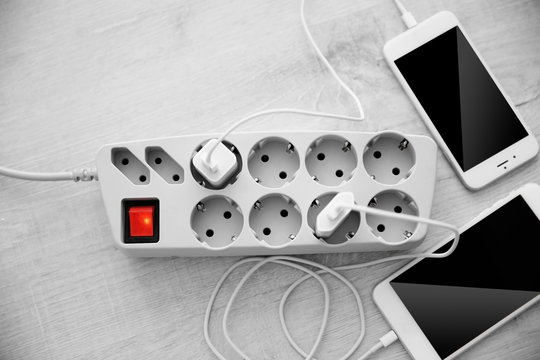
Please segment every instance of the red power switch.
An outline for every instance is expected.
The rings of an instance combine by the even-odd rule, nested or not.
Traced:
[[[129,214],[130,234],[131,237],[150,237],[154,236],[154,206],[133,206],[128,209]]]

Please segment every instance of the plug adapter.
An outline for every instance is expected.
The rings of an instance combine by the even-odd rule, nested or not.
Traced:
[[[315,230],[316,235],[323,238],[329,236],[340,226],[350,213],[351,209],[350,207],[354,205],[354,194],[351,192],[343,192],[335,195],[334,197],[319,214],[316,219]]]
[[[210,139],[193,158],[193,164],[196,170],[213,186],[218,188],[223,186],[226,182],[238,168],[236,157],[232,151],[230,151],[221,141],[217,146],[211,155],[212,165],[207,162],[208,151],[213,148],[217,141],[217,139]]]

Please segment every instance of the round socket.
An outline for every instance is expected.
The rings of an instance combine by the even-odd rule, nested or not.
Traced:
[[[357,232],[360,225],[360,214],[357,212],[351,212],[338,228],[334,232],[331,236],[324,238],[318,237],[315,233],[315,226],[317,217],[327,204],[332,200],[336,193],[328,193],[320,196],[313,200],[308,210],[307,217],[307,221],[315,236],[319,238],[324,244],[333,245],[343,244],[350,240]]]
[[[196,182],[202,186],[208,189],[222,189],[227,186],[235,183],[242,169],[242,159],[240,153],[236,147],[231,143],[223,139],[222,143],[234,154],[236,158],[237,168],[231,175],[228,180],[223,186],[216,187],[206,181],[204,177],[200,174],[193,164],[193,161],[190,161],[190,167],[191,173]],[[191,157],[192,160],[195,155],[208,141],[205,141],[196,148]]]
[[[373,179],[383,184],[391,185],[396,184],[407,179],[412,173],[416,160],[415,152],[413,147],[403,135],[392,132],[386,132],[376,136],[366,145],[363,155],[363,163],[368,174]]]
[[[295,177],[300,165],[300,161],[298,153],[292,143],[282,138],[272,137],[259,141],[251,150],[248,157],[248,168],[251,175],[257,183],[270,188],[279,188],[292,181]]]
[[[309,147],[306,154],[306,167],[313,180],[328,186],[337,186],[346,182],[352,177],[356,169],[358,160],[354,148],[350,142],[343,137],[332,135],[327,135],[319,138],[312,143]]]
[[[198,240],[212,248],[221,249],[231,245],[237,238],[242,231],[243,223],[243,216],[239,207],[236,203],[229,198],[224,196],[211,196],[204,199],[195,205],[191,215],[191,226]]]
[[[369,214],[366,215],[366,221],[372,232],[376,236],[381,238],[388,243],[400,243],[409,239],[414,233],[419,223],[412,221],[389,218],[384,216]],[[377,209],[398,213],[418,216],[418,208],[413,199],[401,191],[393,190],[387,190],[378,194],[370,200],[368,206]]]
[[[292,199],[282,194],[271,194],[263,197],[256,201],[251,210],[249,218],[249,224],[257,239],[266,245],[273,247],[279,247],[284,246],[296,238],[301,226],[302,222],[300,209]]]

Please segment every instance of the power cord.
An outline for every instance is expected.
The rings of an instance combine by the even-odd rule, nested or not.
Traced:
[[[452,254],[458,245],[460,236],[459,230],[455,226],[434,220],[403,214],[399,214],[367,207],[356,209],[368,213],[407,220],[424,223],[449,229],[454,233],[455,237],[449,249],[442,253],[429,252],[417,254],[398,255],[364,263],[330,268],[316,262],[289,256],[256,257],[243,259],[232,265],[222,276],[217,283],[208,302],[203,325],[205,341],[213,353],[221,360],[227,360],[213,345],[209,335],[209,328],[212,309],[216,298],[224,282],[236,268],[247,263],[256,262],[247,272],[236,286],[227,304],[222,321],[222,328],[227,342],[236,352],[246,360],[250,359],[232,340],[228,332],[227,320],[234,301],[242,287],[257,270],[269,263],[273,263],[294,268],[307,273],[295,282],[285,291],[279,306],[279,313],[282,329],[289,343],[306,360],[312,359],[321,342],[327,324],[329,311],[329,298],[328,287],[320,275],[326,273],[331,274],[349,288],[355,298],[361,324],[360,335],[352,346],[339,360],[347,360],[358,349],[365,335],[365,316],[361,299],[357,289],[352,283],[336,271],[343,271],[363,268],[391,261],[424,258],[443,258]],[[293,339],[287,326],[284,309],[289,296],[300,284],[313,277],[320,283],[324,293],[324,310],[320,328],[316,339],[308,354]],[[364,355],[359,359],[365,359],[376,351],[393,343],[397,338],[393,332],[389,332],[384,336]],[[318,268],[315,272],[305,267],[307,266]]]
[[[34,181],[61,181],[70,180],[76,182],[82,181],[82,182],[98,180],[97,168],[92,168],[76,169],[71,171],[59,172],[49,172],[45,173],[21,171],[4,167],[0,167],[0,175],[20,179]]]

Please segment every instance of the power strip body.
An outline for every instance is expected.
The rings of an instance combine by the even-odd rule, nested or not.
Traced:
[[[375,133],[365,132],[271,132],[233,133],[226,140],[241,160],[236,180],[222,189],[213,189],[203,186],[193,173],[191,158],[204,143],[218,135],[191,135],[104,145],[97,154],[97,162],[103,199],[114,237],[115,245],[129,255],[142,257],[185,256],[237,256],[381,251],[410,249],[419,245],[426,235],[427,227],[420,223],[412,233],[408,243],[390,248],[380,243],[375,236],[385,235],[369,224],[365,214],[359,214],[359,228],[348,234],[350,238],[340,244],[330,244],[314,235],[313,227],[308,224],[308,214],[312,208],[317,206],[319,198],[343,191],[353,192],[358,204],[369,205],[379,194],[405,194],[409,200],[413,200],[418,216],[429,218],[434,194],[437,149],[433,140],[427,136],[405,135],[391,131]],[[193,226],[199,211],[204,216],[204,199],[219,199],[223,197],[233,200],[242,218],[237,220],[238,233],[224,243],[212,244],[209,240],[218,239],[221,231],[214,229],[210,237],[194,231]],[[257,202],[265,197],[279,201],[286,199],[294,201],[290,205],[300,213],[295,221],[290,215],[282,227],[299,229],[289,239],[277,245],[265,241],[265,235],[253,230],[254,224],[266,221],[263,217],[252,217],[252,212],[257,211]],[[157,218],[159,237],[158,242],[126,243],[126,202],[133,201],[156,201],[160,204]],[[399,146],[412,148],[412,166],[397,184],[381,183],[373,173],[378,172],[376,157],[384,159],[384,155],[370,149],[374,140],[384,146],[387,139],[402,139]],[[291,180],[281,186],[272,183],[270,188],[250,173],[250,166],[261,158],[257,170],[265,173],[263,152],[280,142],[285,142],[299,156],[296,164],[282,162],[289,170],[288,176]],[[314,157],[322,158],[317,147],[330,146],[333,140],[343,142],[343,151],[353,151],[357,159],[354,168],[347,174],[339,173],[340,167],[339,161],[328,162],[327,166],[329,173],[344,179],[339,183],[327,185],[321,182],[335,181],[327,174],[322,174],[319,181],[313,173]],[[279,217],[273,223],[274,233],[280,230]],[[380,178],[393,178],[385,172]],[[292,166],[297,168],[294,174],[290,173]],[[400,159],[403,164],[411,161]],[[160,165],[156,163],[158,154]]]

